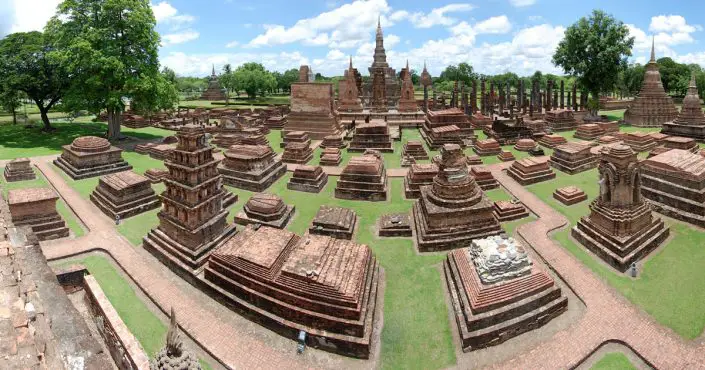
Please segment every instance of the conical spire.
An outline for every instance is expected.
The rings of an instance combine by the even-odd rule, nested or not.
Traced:
[[[212,66],[212,76],[215,76],[216,75],[215,70],[214,63]]]
[[[656,62],[655,53],[655,39],[652,35],[652,47],[651,51],[650,62]]]
[[[352,57],[350,54],[349,59],[349,69],[352,70],[353,68],[352,61]]]
[[[406,66],[407,72],[409,72],[410,74],[408,59],[406,61]]]
[[[180,336],[178,332],[178,327],[174,308],[172,306],[171,311],[170,323],[167,335],[166,346],[168,356],[173,357],[180,357],[182,354],[182,348],[183,344],[181,340]]]
[[[688,92],[689,94],[692,90],[693,91],[697,94],[697,90],[696,77],[695,71],[692,71],[691,74],[691,78],[689,83]]]

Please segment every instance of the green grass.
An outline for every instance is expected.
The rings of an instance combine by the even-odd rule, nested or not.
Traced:
[[[627,370],[636,369],[626,356],[622,353],[618,352],[612,352],[608,353],[592,366],[590,370]]]
[[[705,263],[705,250],[702,246],[704,240],[701,231],[686,224],[667,219],[666,223],[670,228],[672,240],[659,250],[652,253],[644,265],[638,279],[632,279],[623,274],[617,272],[572,239],[569,228],[562,229],[552,234],[554,239],[591,269],[601,278],[615,288],[630,301],[642,308],[661,324],[670,328],[683,337],[693,339],[701,335],[705,326],[705,313],[699,303],[705,301],[705,271],[702,267]],[[580,218],[589,214],[589,202],[597,196],[599,191],[597,169],[570,176],[557,170],[557,177],[553,181],[531,185],[526,188],[565,216],[572,227]],[[566,206],[553,199],[552,194],[555,189],[570,185],[579,186],[588,196],[588,200],[571,206]]]
[[[76,263],[84,265],[97,282],[116,311],[127,327],[139,342],[147,355],[151,358],[164,346],[168,327],[143,303],[129,284],[118,272],[108,260],[102,256],[90,255],[83,258],[63,261],[59,265],[70,265]],[[210,365],[204,361],[198,360],[205,369],[211,369]]]
[[[37,176],[34,180],[11,182],[6,182],[4,176],[0,176],[0,185],[2,188],[3,196],[6,200],[10,189],[11,190],[15,189],[38,188],[52,188],[41,172],[37,168],[32,168]],[[85,232],[76,216],[73,213],[68,207],[62,198],[59,198],[56,204],[57,211],[65,221],[68,227],[76,238],[83,236]],[[5,171],[3,167],[1,171]]]

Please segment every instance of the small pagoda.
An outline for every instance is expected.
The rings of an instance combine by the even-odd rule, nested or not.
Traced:
[[[670,96],[667,95],[663,86],[655,56],[654,46],[652,43],[651,58],[647,65],[642,87],[638,95],[624,114],[624,121],[632,126],[643,127],[661,127],[663,123],[673,121],[678,117],[678,112]]]
[[[414,93],[414,89],[409,66],[407,59],[406,67],[402,71],[402,78],[401,95],[399,101],[398,107],[398,111],[403,112],[414,112],[418,111],[418,107],[416,101]]]
[[[213,65],[212,73],[209,79],[208,86],[201,96],[201,100],[205,100],[216,101],[226,100],[226,95],[221,86],[218,80],[218,78],[215,72],[215,68]]]
[[[692,73],[687,94],[683,101],[683,106],[676,120],[672,122],[667,122],[663,124],[662,133],[666,134],[693,138],[701,141],[705,140],[705,117],[701,106],[695,79],[695,73]]]
[[[217,168],[220,161],[214,158],[203,127],[186,124],[177,134],[178,143],[171,157],[164,162],[169,171],[169,177],[162,179],[167,188],[160,196],[163,206],[158,215],[160,222],[158,227],[151,230],[143,240],[144,247],[176,272],[197,275],[201,272],[212,250],[221,245],[236,232],[234,225],[227,225],[226,218],[228,211],[222,206],[227,193],[223,185],[223,179]]]
[[[345,73],[344,80],[339,81],[338,89],[339,93],[338,110],[342,112],[360,112],[364,109],[359,95],[358,85],[357,87],[356,71],[353,67],[352,62],[352,57],[350,57],[349,66],[348,70]]]

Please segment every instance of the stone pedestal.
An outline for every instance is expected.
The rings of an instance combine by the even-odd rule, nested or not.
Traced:
[[[381,237],[408,237],[412,236],[411,220],[408,213],[401,214],[388,214],[382,215],[378,221],[378,235]]]
[[[285,148],[287,144],[292,143],[299,143],[309,145],[311,144],[311,140],[307,133],[303,131],[292,131],[285,134],[282,133],[283,139],[280,144],[280,148]],[[333,136],[337,137],[337,135],[330,135]]]
[[[507,162],[515,160],[515,158],[512,152],[502,150],[497,156],[498,159],[503,162]]]
[[[499,183],[488,169],[483,166],[473,166],[471,169],[470,174],[474,177],[477,184],[483,191],[499,188]]]
[[[606,134],[605,130],[604,130],[597,124],[583,124],[578,126],[574,137],[579,139],[586,140],[594,140]]]
[[[466,163],[471,166],[480,165],[482,165],[482,160],[480,156],[476,155],[468,155],[466,158]]]
[[[649,151],[656,147],[657,144],[653,137],[646,133],[642,132],[630,132],[625,135],[624,140],[624,144],[632,148],[634,151],[641,152]]]
[[[514,179],[522,185],[528,185],[553,179],[557,176],[551,169],[549,165],[549,157],[532,157],[519,160],[514,162],[508,170],[508,175]]]
[[[313,166],[303,165],[297,167],[294,171],[292,176],[287,184],[287,189],[291,190],[314,193],[319,193],[327,183],[328,175],[324,172],[320,166]]]
[[[376,201],[383,201],[387,199],[387,177],[383,162],[379,153],[365,153],[364,155],[351,158],[349,162],[342,171],[340,178],[337,183],[335,191],[335,197],[341,199]]]
[[[336,148],[341,149],[346,147],[346,144],[343,139],[342,135],[329,135],[324,138],[320,146],[323,148]]]
[[[498,142],[494,139],[486,139],[484,140],[479,140],[474,143],[473,149],[476,154],[480,156],[487,156],[500,154],[502,150]]]
[[[537,146],[536,142],[532,139],[519,139],[514,146],[515,150],[527,152],[533,149]]]
[[[556,189],[553,194],[553,198],[557,200],[565,205],[572,205],[587,200],[587,195],[580,188],[573,186],[569,186]]]
[[[286,116],[270,116],[272,117],[268,117],[264,122],[264,125],[270,129],[282,129],[285,127],[287,120]]]
[[[357,216],[355,212],[347,208],[333,207],[322,205],[315,216],[309,229],[309,233],[314,234],[331,236],[335,238],[351,240],[354,232],[357,221]]]
[[[551,166],[561,171],[572,175],[581,172],[597,167],[598,160],[597,156],[592,153],[590,146],[578,143],[568,143],[566,144],[558,145],[551,156],[549,162]]]
[[[568,141],[562,136],[555,134],[551,134],[549,135],[545,135],[541,137],[538,141],[539,144],[547,148],[553,149],[554,148],[558,145],[564,144]]]
[[[218,167],[219,173],[223,175],[223,179],[224,183],[237,188],[257,192],[261,192],[265,190],[286,173],[286,167],[280,160],[276,159],[276,153],[268,146],[235,145],[227,150],[224,154],[224,159]]]
[[[161,203],[147,178],[130,171],[125,171],[101,177],[95,190],[91,193],[90,198],[93,203],[110,218],[115,220],[118,215],[122,220],[150,210],[161,207]]]
[[[353,138],[348,148],[348,152],[363,152],[368,149],[376,150],[382,152],[393,152],[393,148],[388,126],[387,123],[382,120],[373,120],[368,123],[361,123],[356,126]]]
[[[77,180],[130,170],[132,166],[122,159],[121,155],[122,149],[110,145],[110,142],[106,139],[93,136],[83,136],[74,140],[71,145],[64,145],[61,156],[54,160],[54,164],[61,169],[74,180]]]
[[[313,157],[313,152],[308,144],[295,142],[289,142],[286,146],[281,158],[281,161],[285,163],[300,164],[305,164],[310,161]]]
[[[529,216],[529,213],[525,206],[519,202],[516,203],[508,201],[498,201],[493,203],[493,212],[498,221],[503,222],[507,222],[523,218]]]
[[[36,176],[28,158],[16,158],[7,163],[4,170],[4,176],[6,181],[10,182],[32,180],[36,178]]]
[[[438,173],[438,166],[435,164],[412,164],[404,179],[405,195],[407,199],[419,198],[421,192],[420,187],[433,184],[433,179]]]
[[[321,166],[339,166],[342,160],[341,150],[337,148],[324,148],[320,155],[320,162],[319,162]]]
[[[690,82],[687,94],[683,101],[683,106],[675,121],[663,123],[663,127],[662,132],[666,134],[692,138],[696,139],[700,141],[705,141],[705,117],[700,102],[700,98],[698,94],[695,78],[695,74],[693,72]]]
[[[578,125],[572,110],[564,109],[559,109],[555,110],[547,111],[544,115],[544,119],[548,127],[554,132],[574,130]]]
[[[234,222],[241,225],[256,224],[263,225],[281,229],[285,227],[293,215],[295,207],[285,204],[277,195],[266,193],[254,193],[244,206],[243,211],[238,213],[235,218]]]
[[[149,169],[145,172],[145,176],[152,184],[156,184],[162,182],[165,177],[168,177],[169,173],[169,171],[168,170],[158,169]]]
[[[8,205],[13,225],[19,228],[26,227],[32,231],[39,241],[55,239],[69,236],[69,230],[64,221],[56,210],[56,203],[59,198],[57,194],[50,188],[25,188],[9,190],[8,195]]]
[[[421,141],[415,140],[408,140],[403,147],[402,156],[409,156],[417,160],[428,160],[429,158],[428,154],[425,149]]]

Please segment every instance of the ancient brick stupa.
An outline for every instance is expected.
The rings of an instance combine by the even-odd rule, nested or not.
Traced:
[[[636,152],[626,145],[618,144],[603,148],[600,154],[600,162],[598,169],[600,176],[600,194],[590,205],[590,214],[582,218],[572,230],[573,237],[598,256],[620,271],[626,271],[631,264],[643,258],[662,243],[670,233],[662,219],[653,217],[650,206],[641,196],[641,171]]]
[[[7,163],[5,167],[4,174],[5,180],[8,182],[21,181],[32,180],[36,178],[36,176],[28,158],[16,158]]]
[[[398,107],[398,111],[403,112],[414,112],[418,111],[418,108],[415,97],[413,84],[411,76],[411,72],[407,59],[406,68],[402,70],[402,78],[401,95],[399,99]]]
[[[342,128],[338,114],[335,107],[333,85],[330,83],[315,83],[306,79],[291,85],[291,91],[290,112],[287,116],[287,121],[282,132],[285,134],[292,131],[303,131],[307,133],[312,140],[320,140],[329,135],[340,135],[342,132]],[[302,66],[300,73],[302,77],[307,74],[302,72],[307,70],[306,66]]]
[[[160,196],[163,206],[158,215],[160,223],[158,227],[151,230],[143,240],[143,247],[178,273],[199,274],[211,251],[225,242],[236,231],[234,225],[227,225],[226,218],[228,212],[223,206],[224,199],[228,193],[223,186],[223,180],[217,169],[219,162],[213,156],[211,147],[207,144],[204,127],[187,125],[177,132],[178,143],[171,158],[164,162],[169,171],[169,177],[164,179],[166,189]]]
[[[441,150],[441,154],[433,159],[439,169],[439,173],[434,177],[432,185],[422,186],[420,198],[413,206],[413,213],[418,247],[421,252],[452,249],[465,245],[471,240],[497,234],[503,231],[492,212],[492,204],[485,196],[483,192],[469,173],[465,157],[460,146],[453,144],[445,144]]]
[[[350,57],[349,68],[345,72],[344,79],[339,81],[338,88],[339,93],[338,106],[338,111],[351,112],[360,112],[364,109],[359,95],[360,92],[358,88],[356,76],[356,69],[353,68],[352,61],[352,57]]]
[[[132,169],[132,166],[122,159],[121,153],[122,149],[112,146],[109,141],[103,138],[92,136],[82,136],[74,140],[71,145],[64,145],[61,156],[54,160],[54,164],[61,169],[74,180],[78,180]]]
[[[286,167],[281,160],[276,158],[276,154],[269,145],[232,145],[224,154],[225,157],[222,163],[218,166],[218,170],[223,176],[223,181],[227,184],[234,187],[251,191],[259,192],[263,191],[286,173]]]
[[[383,161],[380,152],[371,151],[359,156],[351,158],[343,170],[337,183],[335,190],[335,197],[341,199],[376,201],[383,201],[387,199],[387,176]]]
[[[97,186],[90,196],[91,201],[102,211],[112,219],[118,218],[124,219],[162,206],[160,202],[151,186],[151,183],[149,179],[132,171],[119,172],[101,177]]]
[[[562,294],[561,289],[546,270],[533,262],[525,247],[512,238],[494,236],[483,239],[475,239],[470,246],[449,252],[443,265],[457,324],[463,351],[469,351],[499,344],[510,338],[544,325],[567,310],[567,297]]]
[[[207,283],[218,287],[214,290],[223,291],[223,300],[246,311],[255,321],[274,328],[284,335],[294,338],[302,331],[308,333],[307,344],[325,350],[361,358],[368,358],[373,341],[372,334],[376,327],[374,321],[376,310],[380,268],[370,248],[365,245],[328,236],[307,234],[301,237],[289,231],[265,226],[257,228],[248,226],[211,255],[205,273]]]
[[[176,319],[175,311],[172,306],[169,327],[167,334],[166,343],[165,347],[160,350],[150,364],[150,370],[201,370],[201,366],[197,358],[192,354],[184,349],[183,343],[178,332],[179,330]]]
[[[265,225],[278,228],[284,228],[293,214],[295,207],[285,204],[280,197],[274,194],[264,193],[254,193],[243,207],[243,212],[238,213],[235,218],[235,222],[242,225],[253,224]]]
[[[678,112],[670,96],[668,96],[664,89],[655,56],[654,46],[652,44],[651,58],[645,67],[646,70],[641,90],[624,114],[624,121],[632,126],[643,127],[661,127],[663,123],[673,121],[678,117]]]
[[[569,174],[574,174],[592,169],[597,166],[597,157],[591,151],[591,146],[576,142],[571,142],[562,145],[558,145],[551,156],[549,162],[551,166]]]
[[[664,123],[662,131],[665,134],[694,138],[701,141],[705,140],[705,119],[699,97],[695,79],[695,74],[693,72],[689,85],[687,94],[683,101],[683,106],[678,116],[674,121]]]
[[[225,93],[221,87],[217,76],[215,72],[215,67],[213,66],[212,74],[210,76],[207,88],[203,93],[200,100],[209,100],[213,101],[220,100],[226,100],[226,96]]]
[[[372,149],[382,152],[393,152],[393,147],[388,125],[383,119],[374,119],[369,122],[363,123],[356,126],[353,138],[349,146],[348,151],[353,152],[363,152],[368,149]]]
[[[64,220],[56,209],[56,203],[59,197],[52,189],[46,188],[23,188],[9,190],[8,195],[8,205],[13,225],[19,228],[22,227],[28,227],[40,241],[60,238],[69,236],[69,231]]]

